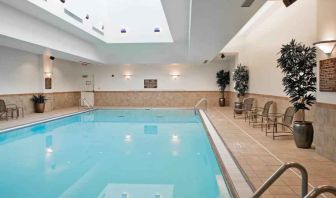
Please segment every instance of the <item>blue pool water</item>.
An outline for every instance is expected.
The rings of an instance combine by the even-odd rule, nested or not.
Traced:
[[[97,110],[36,125],[0,134],[0,197],[9,198],[52,198],[56,197],[83,198],[209,198],[227,197],[227,188],[222,189],[221,184],[225,183],[199,115],[195,116],[193,110],[152,110]]]

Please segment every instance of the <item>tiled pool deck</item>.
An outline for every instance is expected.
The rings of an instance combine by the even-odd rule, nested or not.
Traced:
[[[280,139],[274,140],[270,136],[266,137],[265,132],[261,132],[260,128],[253,128],[243,119],[233,119],[233,112],[231,108],[226,107],[224,108],[212,108],[208,110],[208,114],[216,128],[248,177],[255,188],[257,188],[279,168],[279,166],[285,162],[298,162],[305,166],[309,174],[310,191],[312,186],[327,185],[325,184],[336,186],[336,163],[329,160],[319,155],[312,149],[297,149],[291,136]],[[301,188],[300,183],[299,172],[288,171],[266,192],[264,197],[299,197]]]
[[[307,168],[309,175],[310,191],[312,186],[316,186],[328,184],[336,186],[336,163],[329,160],[319,155],[312,149],[300,149],[296,148],[292,137],[274,140],[270,136],[266,137],[264,132],[261,132],[260,128],[252,128],[242,119],[234,119],[231,107],[223,108],[209,108],[208,113],[211,120],[238,162],[241,167],[254,187],[257,188],[278,169],[281,164],[285,162],[298,162],[302,164]],[[300,191],[300,178],[298,172],[288,171],[267,191],[263,197],[279,198],[282,197],[299,197]],[[79,110],[78,107],[58,110],[41,114],[31,114],[17,120],[4,121],[0,121],[0,129],[11,127],[23,124],[41,120],[76,112]]]

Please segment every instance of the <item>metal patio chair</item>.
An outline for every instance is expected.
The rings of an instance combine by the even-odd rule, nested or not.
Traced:
[[[274,140],[276,137],[287,136],[292,136],[293,132],[292,125],[294,119],[295,113],[295,108],[293,107],[288,107],[285,112],[281,118],[282,118],[281,122],[278,122],[277,119],[273,120],[268,120],[270,121],[266,124],[268,125],[266,128],[266,137],[268,133],[272,133],[272,136]],[[268,126],[272,126],[273,128],[273,130],[271,132],[267,131]],[[282,126],[282,130],[280,131],[278,131],[278,126]],[[287,129],[289,130],[286,130]]]
[[[4,119],[8,120],[8,119],[10,116],[13,120],[14,114],[15,111],[16,113],[18,109],[17,106],[14,104],[8,104],[6,105],[5,101],[1,99],[0,100],[0,119],[4,118]]]
[[[253,98],[247,98],[243,100],[243,105],[241,109],[234,109],[234,118],[238,117],[236,116],[241,114],[238,114],[237,115],[236,110],[241,111],[245,120],[246,121],[251,115],[254,102],[255,99]]]
[[[263,108],[257,107],[252,109],[252,112],[249,121],[249,125],[251,122],[254,128],[257,125],[261,125],[261,130],[263,130],[263,128],[267,123],[269,120],[269,115],[270,107],[272,106],[273,102],[274,101],[270,101],[266,102]],[[260,118],[260,121],[258,121],[258,118]]]

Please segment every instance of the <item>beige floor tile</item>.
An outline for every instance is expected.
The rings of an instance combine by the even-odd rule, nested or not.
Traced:
[[[336,185],[336,163],[329,160],[317,154],[314,149],[297,149],[292,137],[288,137],[274,140],[269,136],[265,136],[265,132],[261,132],[260,128],[253,128],[246,122],[242,119],[234,119],[231,107],[225,108],[209,108],[208,114],[220,134],[237,160],[248,177],[253,186],[258,187],[264,183],[284,162],[298,162],[305,166],[309,173],[310,184],[313,186],[324,185],[322,184]],[[294,169],[295,173],[289,170],[265,193],[265,197],[299,197],[301,190],[301,180],[298,175],[300,175],[299,171]]]

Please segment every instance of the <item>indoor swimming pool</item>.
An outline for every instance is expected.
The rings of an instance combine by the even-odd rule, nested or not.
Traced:
[[[227,180],[224,178],[199,113],[195,114],[192,109],[101,109],[74,115],[18,129],[7,131],[0,134],[0,191],[1,197],[14,198],[20,197],[41,198],[65,197],[132,198],[206,198],[231,197]]]

